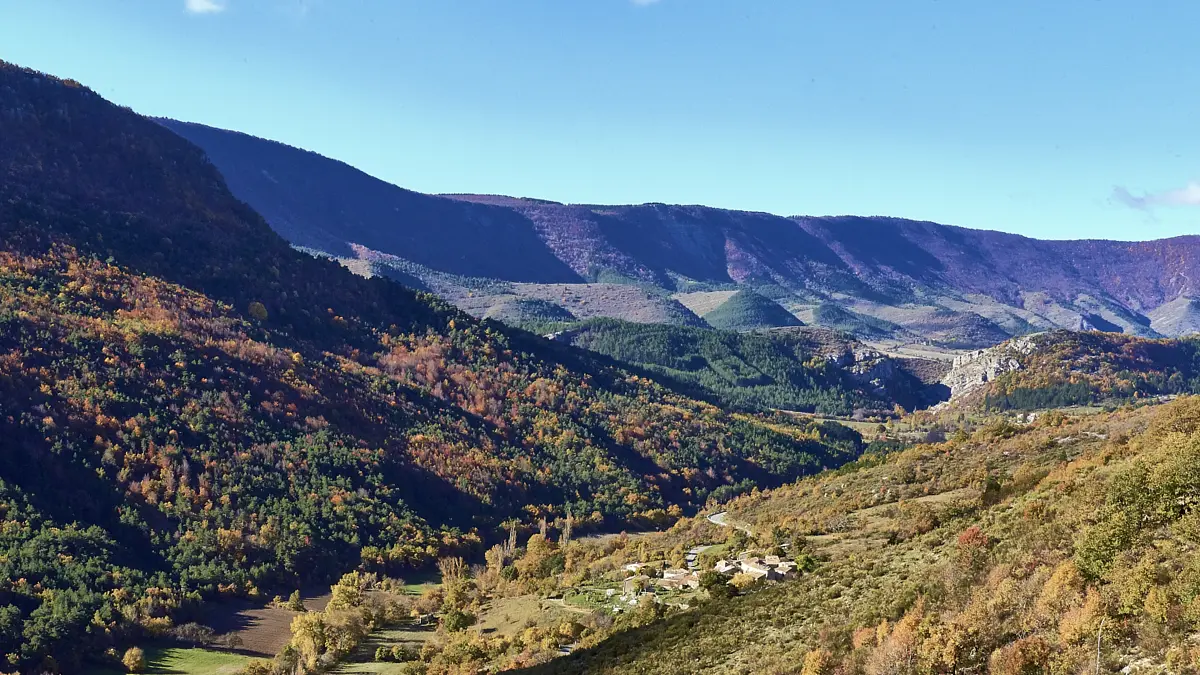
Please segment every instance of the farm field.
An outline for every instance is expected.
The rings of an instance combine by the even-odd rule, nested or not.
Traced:
[[[272,658],[289,642],[291,622],[298,613],[282,607],[244,601],[231,601],[211,605],[205,623],[224,639],[236,636],[239,650],[264,658]],[[310,611],[322,611],[329,601],[331,595],[327,592],[321,595],[310,596],[304,600],[305,608]]]

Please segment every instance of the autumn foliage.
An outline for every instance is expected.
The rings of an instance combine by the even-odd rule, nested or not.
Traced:
[[[0,64],[0,407],[0,665],[0,669],[37,669],[48,656],[70,671],[80,657],[144,634],[163,635],[180,614],[221,596],[251,597],[336,578],[350,569],[393,573],[432,565],[439,557],[479,553],[507,518],[527,529],[540,519],[574,512],[578,531],[661,522],[673,508],[697,508],[718,488],[733,484],[777,484],[853,458],[861,448],[857,436],[831,435],[810,423],[788,424],[724,412],[578,351],[463,315],[437,300],[383,279],[360,279],[333,262],[296,252],[232,195],[198,149],[157,124],[47,76]]]

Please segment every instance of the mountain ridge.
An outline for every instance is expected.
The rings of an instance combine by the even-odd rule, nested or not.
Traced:
[[[157,120],[205,149],[236,195],[264,214],[271,225],[295,245],[311,246],[349,262],[370,252],[393,256],[441,272],[473,279],[575,285],[584,296],[600,281],[640,285],[664,296],[746,288],[766,295],[807,324],[818,306],[831,305],[883,322],[892,337],[964,348],[986,347],[1020,334],[1057,328],[1113,330],[1150,337],[1161,335],[1147,314],[1183,296],[1200,295],[1200,235],[1187,235],[1151,241],[1041,240],[1017,234],[883,216],[780,216],[763,212],[656,203],[633,205],[568,204],[543,199],[473,194],[422,195],[375,179],[345,164],[274,142],[188,123]],[[527,297],[521,288],[494,293],[452,284],[438,290],[444,298],[482,317],[494,305]],[[618,303],[601,304],[596,315],[632,319]],[[1168,335],[1193,328],[1191,321],[1159,322]],[[336,190],[316,178],[339,175]]]

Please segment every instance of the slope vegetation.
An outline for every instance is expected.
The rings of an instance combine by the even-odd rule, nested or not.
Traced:
[[[720,403],[724,407],[759,409],[765,408],[848,416],[859,410],[891,412],[896,403],[910,409],[932,404],[937,394],[890,359],[848,338],[832,339],[818,331],[805,330],[744,333],[677,326],[633,324],[614,320],[594,320],[564,331],[572,344],[656,372],[692,386],[697,393]]]
[[[1200,402],[1193,398],[1167,405],[1089,417],[1046,416],[1030,426],[999,421],[945,443],[918,447],[777,490],[738,498],[723,521],[741,524],[752,533],[740,540],[763,550],[790,543],[789,555],[814,560],[815,568],[797,580],[758,587],[731,599],[714,599],[688,611],[623,632],[568,657],[520,673],[781,673],[785,672],[898,673],[1192,672],[1200,663],[1200,652],[1190,637],[1197,629],[1195,599],[1200,590],[1195,553],[1197,544],[1196,476],[1200,474]],[[689,547],[688,533],[706,529],[684,525],[674,529],[674,541]]]
[[[1167,335],[1192,335],[1200,332],[1200,300],[1189,297],[1180,297],[1155,309],[1148,315],[1151,319],[1154,330]]]
[[[800,325],[800,321],[777,303],[759,294],[749,290],[742,290],[733,295],[723,303],[702,317],[707,323],[716,328],[726,330],[748,330],[794,326]]]
[[[1193,339],[1148,339],[1114,333],[1055,331],[1016,339],[993,348],[961,356],[942,382],[952,389],[952,401],[961,406],[979,404],[988,409],[1034,409],[1078,405],[1103,404],[1107,405],[1200,392],[1200,343]]]
[[[897,325],[883,320],[860,314],[833,303],[824,303],[813,309],[813,324],[849,333],[864,339],[879,338],[894,336],[902,330]]]

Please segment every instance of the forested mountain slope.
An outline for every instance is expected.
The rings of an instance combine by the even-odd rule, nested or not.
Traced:
[[[775,484],[854,458],[861,440],[844,428],[733,415],[596,360],[585,352],[471,318],[435,299],[382,279],[362,279],[332,262],[296,252],[228,189],[203,152],[172,132],[74,83],[0,64],[0,527],[0,651],[9,669],[78,668],[78,659],[130,634],[161,631],[203,599],[295,587],[357,566],[382,571],[413,569],[448,551],[471,549],[503,519],[515,517],[527,524],[573,511],[581,528],[655,522],[703,502],[712,490],[734,484]]]
[[[680,326],[638,324],[603,318],[575,325],[562,331],[555,338],[653,371],[694,386],[699,392],[726,407],[758,409],[767,408],[848,416],[858,413],[882,413],[889,416],[897,404],[911,410],[935,404],[947,396],[949,390],[940,385],[926,385],[906,369],[907,365],[832,330],[807,328],[746,333]]]

